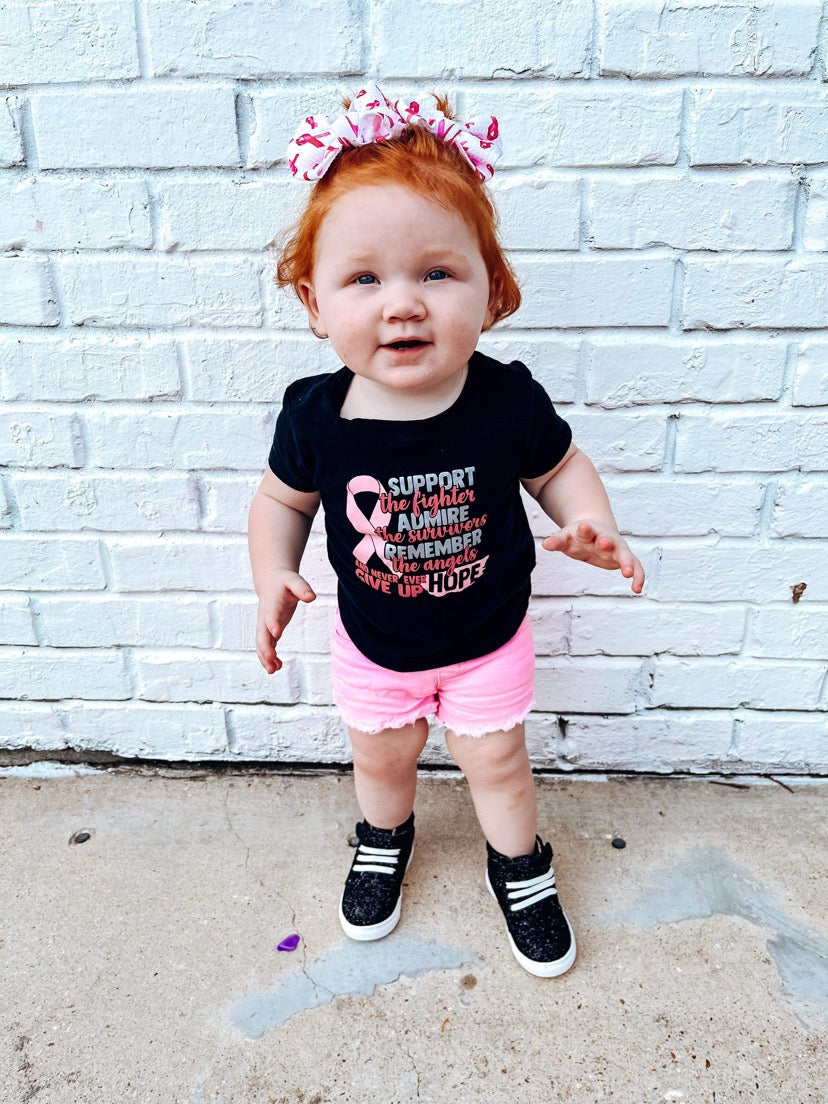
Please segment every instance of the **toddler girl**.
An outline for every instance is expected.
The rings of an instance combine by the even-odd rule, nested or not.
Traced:
[[[344,368],[295,382],[285,393],[266,472],[251,507],[248,537],[259,604],[256,641],[259,660],[270,674],[282,667],[275,649],[298,604],[316,597],[298,571],[313,517],[324,506],[329,556],[338,579],[338,609],[331,644],[332,683],[352,743],[356,792],[363,819],[357,826],[359,842],[340,902],[341,927],[354,940],[375,940],[389,934],[400,918],[402,880],[413,851],[416,766],[427,737],[428,714],[445,724],[448,750],[465,775],[487,844],[487,885],[503,910],[511,949],[522,966],[539,977],[560,975],[575,962],[575,939],[557,895],[550,846],[538,837],[534,785],[524,737],[524,720],[533,702],[534,650],[527,612],[535,548],[519,492],[521,484],[561,529],[542,546],[603,568],[620,570],[640,594],[645,572],[618,532],[603,484],[540,386],[520,362],[503,364],[475,350],[480,334],[518,309],[521,294],[496,237],[494,211],[484,185],[499,151],[496,119],[458,124],[443,100],[428,112],[415,102],[391,102],[371,84],[337,118],[306,118],[289,148],[290,169],[315,185],[278,265],[278,283],[296,290],[316,336],[330,340]]]

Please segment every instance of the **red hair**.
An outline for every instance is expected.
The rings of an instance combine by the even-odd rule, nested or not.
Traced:
[[[476,234],[488,275],[492,298],[493,324],[514,313],[520,305],[521,296],[515,275],[497,238],[497,215],[483,183],[460,151],[452,145],[444,143],[423,126],[411,126],[397,138],[343,150],[322,178],[315,183],[304,212],[287,236],[277,262],[276,281],[280,287],[292,286],[297,293],[302,282],[312,280],[317,240],[323,220],[340,197],[358,187],[393,184],[407,187],[444,208],[459,214]],[[438,108],[448,115],[448,104],[437,97]]]

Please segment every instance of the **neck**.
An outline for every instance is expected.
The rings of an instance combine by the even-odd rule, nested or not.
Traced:
[[[467,367],[444,388],[423,393],[390,391],[373,381],[354,375],[339,415],[347,420],[361,418],[395,421],[412,421],[423,420],[438,415],[451,407],[459,397],[464,387],[468,372]]]

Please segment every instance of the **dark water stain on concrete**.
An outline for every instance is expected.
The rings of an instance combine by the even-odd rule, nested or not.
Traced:
[[[463,950],[410,936],[396,936],[372,943],[359,943],[347,940],[317,960],[286,976],[275,990],[249,993],[239,999],[230,1012],[231,1022],[248,1038],[255,1039],[301,1012],[330,1003],[337,995],[371,996],[378,986],[391,983],[403,976],[412,978],[434,971],[458,968],[473,963],[474,956]]]
[[[806,1028],[828,1025],[828,939],[789,916],[753,876],[733,862],[725,853],[700,849],[691,853],[679,865],[657,872],[651,886],[638,901],[627,907],[617,919],[621,922],[645,927],[708,917],[714,914],[736,916],[762,927],[773,928],[775,933],[768,941],[767,946],[779,972],[784,993],[797,1004],[797,1017]]]

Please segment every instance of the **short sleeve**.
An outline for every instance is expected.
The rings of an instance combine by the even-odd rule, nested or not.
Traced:
[[[520,470],[520,479],[533,479],[545,474],[555,467],[563,458],[571,444],[572,432],[568,423],[558,415],[547,393],[537,381],[532,379],[530,385],[529,414]]]
[[[277,420],[268,462],[270,468],[277,477],[295,490],[306,493],[315,492],[317,488],[309,458],[310,449],[302,444],[302,405],[296,390],[297,385],[293,384],[286,391],[280,413]]]

